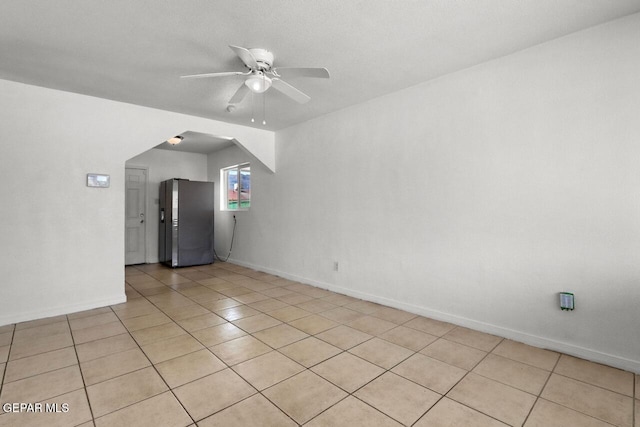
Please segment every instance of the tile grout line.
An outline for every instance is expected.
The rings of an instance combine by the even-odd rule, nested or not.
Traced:
[[[404,359],[396,364],[392,367],[388,369],[382,367],[374,363],[360,357],[348,351],[351,349],[343,350],[343,353],[348,353],[358,358],[381,368],[385,370],[384,371],[359,387],[351,392],[347,392],[348,394],[345,399],[350,396],[358,400],[368,406],[374,409],[384,415],[401,424],[403,424],[401,421],[396,419],[390,415],[375,407],[366,402],[354,394],[364,388],[382,376],[388,373],[399,375],[394,372],[391,372],[391,370],[410,357],[414,356],[412,355]],[[442,396],[433,404],[434,405],[439,402]],[[418,417],[417,421],[425,415],[423,414]],[[417,384],[421,387],[425,387],[423,385]],[[333,384],[337,387],[340,388],[337,384]],[[352,347],[351,348],[357,347],[359,344]],[[404,379],[413,382],[407,378]],[[404,378],[400,374],[399,377]],[[416,352],[412,353],[416,355]],[[426,410],[429,411],[430,408]],[[330,382],[332,381],[326,380]],[[320,377],[323,378],[325,377]],[[418,383],[413,383],[416,384]],[[331,405],[334,406],[336,405]]]
[[[2,396],[2,392],[4,387],[6,376],[7,369],[8,369],[11,352],[13,348],[13,342],[16,330],[16,324],[14,324],[13,327],[11,339],[9,345],[9,350],[7,354],[7,358],[3,371],[2,382],[0,382],[0,396]]]
[[[383,369],[383,372],[363,384],[352,392],[349,392],[341,388],[340,386],[321,376],[321,378],[342,390],[347,392],[347,396],[330,406],[326,408],[307,422],[309,422],[336,405],[349,397],[352,397],[363,403],[384,415],[401,424],[403,424],[401,421],[364,401],[354,394],[377,379],[388,373],[398,376],[418,386],[426,389],[440,395],[436,402],[428,408],[425,412],[420,415],[412,425],[416,423],[427,413],[441,400],[446,396],[446,393],[442,394],[425,386],[392,371],[396,367],[413,356],[419,353],[419,351],[415,351],[410,349],[413,353],[389,368],[384,368],[349,351],[350,350],[375,338],[383,339],[375,335],[372,336],[372,337],[361,343],[355,345],[324,361],[329,360],[338,356],[343,353],[347,353],[359,359],[372,364]],[[408,320],[402,324],[396,326],[401,326],[411,320]],[[451,388],[455,387],[455,383]],[[462,380],[463,376],[458,382]],[[390,343],[396,345],[398,344],[392,343]],[[423,349],[429,346],[427,345]],[[325,361],[317,363],[319,364]],[[309,367],[308,370],[312,370]]]
[[[541,396],[545,389],[555,370],[560,361],[561,355],[559,355],[556,360],[553,367],[550,372],[545,382],[537,396],[533,404],[525,418],[522,425],[526,424],[526,423],[533,411],[538,402],[541,398]]]
[[[554,404],[578,413],[584,416],[609,424],[612,424],[608,421],[567,406],[561,403],[546,399],[541,397],[542,394],[553,374],[590,386],[616,394],[620,396],[629,397],[629,396],[619,393],[613,391],[587,382],[570,377],[554,372],[558,365],[560,360],[563,353],[559,353],[559,356],[550,374],[535,401],[529,413],[525,419],[525,424],[539,400],[543,400]],[[633,412],[634,408],[632,407],[632,425],[629,427],[634,427],[633,420]],[[632,405],[633,407],[633,397],[632,400]]]
[[[385,368],[376,364],[353,353],[348,350],[350,350],[374,339],[377,338],[393,345],[398,345],[376,335],[371,335],[371,337],[366,340],[351,347],[347,349],[340,348],[341,352],[312,366],[313,367],[332,359],[342,354],[346,353],[359,359],[371,364],[375,366],[383,369],[383,372],[366,382],[352,392],[345,390],[337,384],[334,383],[330,380],[325,378],[311,370],[311,367],[305,368],[314,374],[333,385],[346,392],[348,395],[326,408],[311,419],[306,422],[309,422],[347,398],[351,396],[352,397],[363,403],[384,415],[402,424],[401,422],[390,415],[386,413],[379,409],[372,406],[366,402],[355,396],[356,392],[374,381],[387,373],[391,373],[428,390],[435,392],[436,394],[440,394],[440,398],[428,409],[422,414],[418,418],[415,422],[419,421],[423,416],[445,396],[444,394],[441,394],[434,390],[432,390],[412,380],[401,375],[391,371],[393,369],[408,359],[421,352],[409,349],[412,353],[412,354],[401,360],[390,368]],[[409,319],[399,324],[396,323],[393,329],[403,325],[413,319]],[[341,323],[333,328],[329,328],[328,330],[334,329],[339,326],[347,326],[347,324]],[[322,338],[317,338],[328,344],[334,345],[326,341],[322,340]],[[322,316],[322,311],[314,314]],[[429,346],[428,344],[421,349],[423,349]],[[367,314],[359,312],[365,316],[367,316]],[[271,388],[277,384],[274,384],[268,388]],[[279,382],[278,384],[286,380],[286,379]],[[399,347],[406,348],[406,347],[399,346]],[[314,337],[314,335],[309,335]],[[325,332],[323,331],[318,333]],[[445,363],[445,362],[439,361]]]
[[[66,316],[69,329],[69,332],[71,336],[74,352],[78,365],[78,369],[80,372],[80,376],[82,380],[84,393],[86,398],[90,413],[92,422],[95,427],[95,419],[92,406],[89,397],[87,387],[85,380],[83,371],[82,371],[79,358],[77,352],[75,341],[71,327],[71,324],[68,316]]]
[[[204,418],[202,419],[205,419],[218,413],[232,406],[253,396],[256,394],[259,394],[266,398],[266,396],[264,396],[260,390],[259,390],[240,375],[232,368],[232,365],[228,365],[225,361],[221,359],[213,353],[210,349],[183,327],[177,323],[174,319],[169,316],[163,311],[161,307],[160,307],[150,300],[148,298],[146,295],[140,294],[142,298],[144,298],[151,304],[170,318],[172,322],[181,328],[185,331],[185,333],[189,335],[199,343],[204,346],[204,350],[205,349],[211,353],[227,367],[224,369],[229,369],[237,375],[250,386],[257,392],[253,394],[224,408],[220,409],[220,410],[208,415]],[[195,419],[191,416],[182,403],[173,392],[173,391],[169,385],[164,379],[160,373],[159,373],[156,368],[156,371],[165,383],[176,399],[181,405],[194,422],[195,423]],[[173,289],[170,291],[176,292],[188,299],[199,305],[196,301],[194,301],[188,296],[184,295],[178,291],[174,289]],[[246,336],[251,336],[256,339],[262,342],[262,341],[255,337],[253,337],[253,334],[248,332],[249,331],[242,330],[248,335]],[[136,343],[140,348],[140,349],[145,355],[148,359],[148,357],[144,351],[140,346],[140,344],[132,337]],[[180,387],[181,387],[187,384],[192,383],[202,378],[199,378],[184,384],[180,385]],[[263,344],[267,345],[269,348],[273,349],[270,351],[278,351],[266,343]],[[243,363],[247,361],[252,360],[260,356],[260,355],[255,357],[246,360],[246,361],[241,362],[239,363]],[[234,324],[226,319],[224,319],[226,323],[232,324]],[[213,312],[205,307],[202,308],[204,308],[208,311],[214,314]],[[154,368],[155,370],[155,364],[149,360]],[[163,283],[167,287],[171,288],[172,287]],[[277,383],[279,383],[291,377],[289,377],[279,382]],[[235,325],[233,325],[240,329],[242,329],[241,328]],[[191,354],[195,352],[194,350],[194,352],[188,353],[186,354]],[[244,304],[240,302],[241,305],[247,305],[245,304]],[[158,340],[160,341],[155,341],[157,342],[164,341],[162,340]],[[289,415],[284,412],[283,413],[288,416]],[[176,359],[174,358],[170,359],[167,360],[169,360]],[[179,357],[183,357],[181,356],[177,356],[176,358]],[[220,371],[216,371],[218,372],[222,371],[221,369]],[[282,411],[279,407],[278,409]],[[253,291],[256,292],[260,292],[258,291]],[[229,298],[233,298],[231,297],[226,297]],[[201,350],[197,350],[195,351],[200,351]],[[203,286],[205,285],[200,285]],[[201,421],[203,420],[198,420]]]
[[[188,335],[190,336],[215,356],[230,369],[232,367],[229,365],[213,353],[204,343],[194,336],[187,330],[182,326],[179,324],[160,307],[150,300],[145,295],[141,295],[142,298],[144,298],[151,304],[165,315],[172,321],[166,323],[173,323],[180,328]],[[164,341],[168,339],[174,338],[176,337],[170,337],[168,338],[159,340],[148,343],[146,344],[152,344],[156,342],[159,342]],[[143,353],[144,353],[144,351],[141,347],[141,346],[133,336],[132,337]],[[218,315],[205,307],[202,308],[204,308],[211,313],[216,315]],[[233,323],[223,318],[224,319],[226,323],[233,324]],[[192,300],[188,297],[181,294],[183,296],[188,299]],[[252,335],[246,331],[242,330],[249,335]],[[139,330],[148,329],[148,328],[141,328],[143,329],[139,329]],[[173,290],[171,291],[176,292],[180,293],[178,291]],[[199,305],[199,304],[194,301],[195,304]],[[198,350],[196,350],[193,352],[202,350],[202,349]],[[174,358],[170,359],[167,360],[169,360],[176,359]],[[192,352],[190,353],[186,353],[189,354],[194,353]],[[170,287],[171,286],[165,285],[166,286]],[[220,325],[221,325],[225,323],[221,323]],[[150,328],[156,326],[151,326]],[[130,333],[128,329],[126,330]],[[160,325],[155,325],[158,326],[162,326]],[[217,325],[212,325],[215,326],[219,326]],[[180,357],[182,356],[178,356],[176,357]],[[240,329],[242,328],[237,327]],[[207,328],[202,328],[205,329]],[[146,352],[145,355],[146,357]],[[163,362],[158,362],[161,363]]]
[[[296,420],[283,409],[279,406],[267,396],[262,391],[267,390],[275,386],[276,384],[273,385],[269,387],[268,387],[261,391],[259,389],[258,394],[260,395],[269,402],[276,408],[295,423],[296,425],[301,426],[302,424],[297,422]],[[285,380],[282,381],[277,384],[286,381],[286,378]],[[301,371],[300,373],[301,373],[305,371]],[[288,379],[293,377],[291,377],[287,378]]]
[[[611,393],[628,398],[632,399],[633,401],[633,397],[626,394],[615,391],[583,380],[575,378],[562,374],[554,372],[551,372],[551,373],[564,378],[589,386]],[[545,385],[546,387],[546,382]]]
[[[639,386],[638,382],[637,381],[638,376],[639,375],[634,372],[633,373],[633,382],[632,380],[633,389],[632,396],[633,394],[631,405],[632,403],[632,426],[636,427],[636,421],[640,421],[640,420],[638,420],[639,415],[636,411],[636,407],[640,406],[636,404],[636,399],[640,399],[640,396],[637,396],[636,391]]]
[[[228,408],[233,406],[258,394],[262,396],[273,404],[265,395],[252,384],[250,383],[243,377],[234,370],[232,366],[236,365],[230,365],[222,359],[220,358],[212,351],[202,342],[195,337],[188,331],[185,329],[169,316],[171,318],[172,322],[176,324],[180,327],[189,335],[199,343],[204,346],[204,348],[208,351],[224,364],[227,367],[217,372],[221,372],[222,370],[227,369],[231,370],[234,374],[238,375],[241,379],[257,392],[232,404],[210,414],[209,414],[204,418],[197,421],[199,422],[223,411]],[[248,335],[245,336],[251,336],[255,339],[262,341],[255,337],[253,337],[253,334],[237,326],[231,322],[226,319],[224,319],[226,323],[232,324],[242,330]],[[195,419],[188,412],[182,403],[173,392],[167,383],[169,389],[183,407],[189,416],[190,416],[194,423],[196,423]],[[166,315],[167,315],[163,310],[146,297],[147,296],[140,294],[144,298],[161,311]],[[279,410],[297,424],[299,424],[285,412],[276,405],[274,404]],[[201,379],[199,378],[184,384],[180,385],[179,387],[192,383]],[[249,359],[239,363],[243,363],[261,356],[262,355],[257,356]],[[266,343],[263,344],[267,345],[273,351],[278,351]],[[214,314],[211,310],[210,310],[205,307],[202,307]],[[160,373],[158,373],[164,382],[164,379]],[[277,383],[284,381],[292,377],[289,377]],[[191,300],[188,296],[182,295],[187,298]],[[179,291],[173,290],[174,291],[179,293]],[[142,350],[144,354],[144,349],[143,351],[141,347],[141,352]],[[232,298],[231,296],[226,298]],[[245,305],[247,304],[239,303]],[[177,357],[182,357],[181,355]],[[267,389],[273,386],[268,387]],[[136,344],[138,344],[136,340]],[[155,367],[156,366],[152,364]],[[200,285],[203,286],[205,285]],[[196,350],[199,351],[201,350]],[[145,355],[146,357],[146,352]],[[190,354],[192,353],[187,353]],[[168,359],[171,360],[173,359]],[[214,374],[209,374],[212,375]]]
[[[355,393],[366,386],[382,376],[387,373],[398,375],[390,371],[395,367],[414,355],[419,353],[410,349],[413,353],[400,361],[390,368],[385,368],[380,366],[357,355],[348,351],[360,345],[370,341],[376,338],[387,341],[373,334],[370,338],[347,349],[340,348],[341,352],[315,364],[307,368],[311,372],[334,386],[347,393],[347,395],[342,399],[326,408],[322,411],[307,421],[307,423],[314,419],[346,399],[349,397],[352,397],[363,403],[384,415],[402,424],[400,421],[385,413],[379,409],[372,406],[366,402],[355,396]],[[311,370],[311,368],[334,358],[344,353],[348,353],[348,354],[373,365],[377,367],[384,369],[380,374],[372,378],[368,381],[356,389],[351,392],[345,390],[337,384],[334,383],[330,380],[325,378]],[[403,377],[399,375],[400,377],[405,379],[421,387],[425,387],[409,379]],[[410,320],[408,320],[401,324],[396,324],[395,327],[402,326],[402,324],[406,323]],[[330,330],[341,325],[346,326],[346,324],[337,325],[333,328],[327,329]],[[328,344],[334,345],[321,339],[322,338],[317,338]],[[424,414],[423,414],[415,421],[417,422]],[[433,405],[434,405],[443,397],[442,394],[439,400]],[[317,314],[321,316],[320,312],[315,314]],[[396,345],[398,344],[392,343],[390,343]],[[314,335],[309,335],[314,337]],[[427,411],[431,409],[430,407]],[[318,333],[325,332],[323,331]],[[428,389],[427,387],[424,388]]]
[[[298,424],[296,421],[273,402],[266,396],[262,393],[262,391],[257,389],[250,383],[244,378],[234,370],[232,366],[227,364],[227,363],[220,359],[227,367],[227,368],[232,370],[237,375],[238,375],[246,382],[257,391],[257,393],[261,395],[275,406],[288,417],[293,420],[296,424]],[[270,351],[275,351],[297,364],[301,365],[300,364],[286,355],[280,352],[278,348],[274,348],[267,343],[257,337],[254,336],[254,333],[260,331],[256,331],[253,333],[243,329],[240,327],[225,319],[228,323],[232,324],[245,332],[247,335],[252,337],[263,343],[273,350]],[[300,366],[303,366],[304,370],[299,372],[276,383],[269,386],[269,387],[265,388],[265,390],[269,389],[293,377],[294,376],[299,374],[305,371],[311,371],[311,373],[317,375],[309,368],[303,365]],[[347,392],[347,394],[344,398],[322,411],[321,413],[336,405],[336,404],[350,396],[352,396],[352,393]],[[207,416],[206,418],[207,418],[216,414],[228,408],[228,407],[226,407]],[[251,358],[239,363],[238,364],[246,362],[254,359],[261,356],[262,355],[258,355],[258,356]],[[356,346],[364,343],[369,341],[376,337],[375,336],[374,334],[373,336],[362,343],[357,344]],[[303,339],[314,336],[315,335],[307,334],[308,336],[303,338],[299,340],[294,341],[294,343],[302,340]],[[385,373],[389,371],[387,370],[383,372],[378,376],[369,381],[367,384]],[[248,397],[229,406],[229,407],[249,398],[250,396]],[[153,303],[154,302],[148,301],[152,304],[162,311],[162,309]],[[326,381],[335,386],[337,386],[329,381],[320,376],[320,378],[321,378]],[[197,340],[200,344],[204,345],[205,344],[199,341],[199,340],[192,335],[193,338]],[[283,324],[287,325],[289,324],[286,322],[280,321],[279,319],[275,319],[278,320],[282,323],[279,324]],[[345,350],[339,349],[343,351],[337,354],[341,354],[348,351],[348,350],[349,349]],[[244,305],[248,305],[246,304],[245,304],[240,301],[236,300],[237,301],[241,304]],[[310,313],[310,315],[317,314],[319,313]],[[190,332],[185,330],[185,332],[186,332],[191,335]],[[263,312],[260,313],[268,315],[267,313]],[[144,297],[148,300],[145,295],[141,295]],[[173,290],[173,291],[180,293],[179,291]],[[235,299],[236,298],[230,297],[227,298]],[[262,293],[259,291],[253,291],[255,292]],[[182,295],[190,299],[188,296]],[[204,347],[210,350],[208,351],[211,351],[208,347]],[[318,364],[323,362],[325,361],[320,361],[322,362],[318,362]],[[319,299],[314,297],[313,300],[317,299]],[[336,327],[340,325],[341,324],[334,326]],[[289,304],[288,304],[288,306],[293,306]],[[354,355],[354,356],[359,358],[358,356]],[[214,355],[215,357],[215,353],[212,352]],[[333,357],[337,356],[338,355],[334,355]],[[321,414],[317,414],[316,416],[320,415]],[[171,320],[175,323],[173,319]],[[300,329],[298,329],[294,327],[294,328],[298,330]],[[303,332],[306,334],[306,332],[302,331]],[[252,316],[248,316],[246,317],[250,317]],[[289,326],[293,327],[293,326],[289,325]],[[270,328],[266,328],[264,329],[268,329]],[[351,347],[351,348],[355,347],[355,346]],[[382,412],[378,410],[378,412]],[[360,313],[363,314],[364,316],[364,313]],[[399,326],[398,324],[396,327]],[[280,325],[275,325],[278,326]],[[403,361],[399,362],[400,363]]]
[[[454,399],[447,395],[459,384],[483,361],[506,339],[503,338],[489,351],[476,363],[453,385],[442,396],[439,400],[416,421],[416,423],[422,418],[435,406],[443,399],[446,398],[475,411],[484,415],[501,423],[507,424],[491,415],[481,411],[468,405],[464,403]],[[451,331],[449,331],[438,338],[445,339],[447,338],[442,338]],[[476,347],[466,346],[472,348]],[[426,349],[430,344],[425,347]],[[442,361],[440,362],[447,363]],[[475,371],[474,374],[479,375],[475,373]]]
[[[61,367],[37,374],[28,376],[5,384],[9,384],[17,382],[38,376],[48,374],[54,372],[63,370],[75,366],[70,364],[69,366]],[[27,358],[62,350],[69,348],[74,348],[75,353],[75,345],[73,344],[72,345],[64,347],[35,354],[30,356],[26,356],[13,361],[17,361],[22,360]],[[80,390],[80,388],[66,392],[45,398],[46,399],[54,399],[60,396],[74,392]],[[64,322],[66,323],[69,321],[60,321],[54,323],[60,323]],[[79,361],[77,362],[78,370],[80,370]],[[5,372],[8,365],[8,360],[5,368]],[[83,388],[85,388],[84,381],[83,379]],[[4,381],[4,377],[2,386],[5,385]],[[40,326],[49,326],[47,324]],[[69,328],[69,332],[71,335],[71,331]],[[77,352],[76,355],[76,360],[78,360],[77,357]],[[73,337],[71,342],[73,343]],[[27,330],[26,328],[22,330]],[[93,420],[93,414],[92,417]]]
[[[327,411],[337,405],[341,402],[349,398],[349,397],[353,397],[356,398],[350,393],[346,393],[348,394],[341,399],[324,409],[317,414],[312,417],[303,424],[297,423],[302,426],[302,425],[310,423],[313,420],[320,416]],[[272,403],[275,405],[274,401]],[[362,402],[365,403],[366,405],[366,402]]]
[[[118,317],[123,326],[131,338],[136,344],[138,348],[147,359],[153,368],[156,373],[167,387],[168,390],[183,409],[184,411],[195,425],[196,421],[175,394],[173,390],[158,370],[155,364],[151,361],[149,357],[142,347],[140,343],[135,339],[129,330],[124,324],[120,318]],[[142,298],[144,298],[155,307],[159,309],[162,313],[166,315],[161,309],[152,302],[144,295],[140,294]],[[188,331],[187,331],[179,325],[172,319],[171,319],[174,324],[183,329],[186,333],[190,335]],[[147,400],[162,394],[161,392],[160,394],[148,397],[142,401]],[[127,406],[131,406],[141,402],[136,402]],[[125,409],[121,408],[117,410]],[[116,412],[115,410],[111,413]],[[158,342],[164,340],[159,340]],[[126,277],[125,280],[126,283]]]
[[[474,374],[490,380],[502,385],[503,385],[528,394],[534,396],[538,397],[542,392],[553,372],[542,368],[538,368],[539,369],[548,373],[549,374],[546,379],[538,394],[535,394],[529,391],[520,388],[514,385],[509,384],[502,381],[474,371]],[[515,362],[523,364],[529,367],[537,368],[537,367],[512,359],[506,358],[505,359]],[[503,357],[504,356],[496,355],[493,356]],[[490,352],[487,356],[494,353]],[[478,365],[475,365],[474,367],[474,368]]]

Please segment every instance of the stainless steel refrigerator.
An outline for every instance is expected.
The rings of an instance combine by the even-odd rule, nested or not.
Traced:
[[[214,262],[214,182],[207,182],[193,181],[182,179],[171,179],[160,183],[160,189],[159,206],[160,210],[159,245],[159,261],[173,267],[178,267],[209,264]]]

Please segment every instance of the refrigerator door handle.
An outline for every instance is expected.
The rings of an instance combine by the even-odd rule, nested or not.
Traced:
[[[160,222],[163,223],[165,222],[165,213],[164,208],[160,210]]]

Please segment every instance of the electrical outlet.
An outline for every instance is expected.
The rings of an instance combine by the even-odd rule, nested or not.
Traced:
[[[333,266],[333,270],[335,271],[339,271],[339,265],[338,261],[334,261]]]
[[[573,293],[565,292],[561,292],[559,293],[560,299],[560,308],[563,310],[570,310],[568,311],[574,310],[575,306],[574,298],[574,294]]]

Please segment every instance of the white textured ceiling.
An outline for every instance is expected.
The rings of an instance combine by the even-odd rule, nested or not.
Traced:
[[[299,105],[271,89],[265,97],[267,129],[276,130],[465,68],[592,26],[640,11],[640,0],[305,0],[227,0],[153,0],[3,0],[0,6],[0,78],[251,126],[252,103],[249,95],[232,114],[225,111],[228,101],[242,81],[241,77],[181,80],[179,75],[234,70],[243,71],[243,65],[229,48],[228,44],[267,48],[275,54],[275,66],[327,67],[331,73],[331,80],[300,78],[286,80],[311,96],[310,103]],[[262,127],[262,98],[255,98],[256,127]]]

